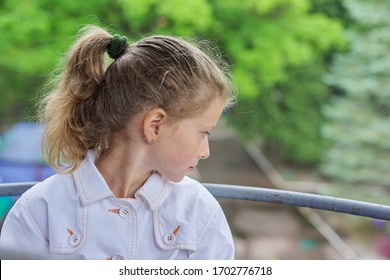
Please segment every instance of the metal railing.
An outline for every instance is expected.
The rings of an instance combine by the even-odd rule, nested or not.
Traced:
[[[234,185],[214,184],[205,183],[204,185],[211,193],[215,198],[222,198],[243,200],[256,201],[284,205],[311,208],[348,214],[390,221],[390,206],[354,200],[340,198],[308,193],[273,189],[257,187],[238,186]],[[27,182],[25,183],[6,183],[0,184],[0,196],[19,196],[38,182]]]

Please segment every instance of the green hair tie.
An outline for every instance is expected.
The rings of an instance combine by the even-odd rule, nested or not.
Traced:
[[[109,57],[115,60],[121,56],[125,50],[128,45],[127,37],[125,36],[120,36],[119,34],[115,34],[112,38],[112,40],[110,44],[108,45],[107,50]]]

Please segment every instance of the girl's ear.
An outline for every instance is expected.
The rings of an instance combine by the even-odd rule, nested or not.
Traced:
[[[143,123],[143,130],[144,136],[146,140],[148,143],[152,143],[156,141],[160,135],[162,126],[167,123],[167,114],[164,109],[158,108],[157,108],[150,111],[145,115]]]

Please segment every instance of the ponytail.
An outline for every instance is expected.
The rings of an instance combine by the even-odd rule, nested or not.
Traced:
[[[70,172],[76,169],[85,156],[89,149],[97,149],[106,142],[97,135],[99,128],[99,119],[96,115],[96,109],[94,105],[98,93],[104,79],[105,67],[104,54],[112,40],[112,36],[101,28],[93,26],[87,26],[80,31],[76,42],[67,53],[59,68],[59,72],[50,83],[50,87],[40,105],[40,119],[45,127],[43,147],[43,154],[50,165],[58,171],[63,171],[66,166],[66,172]]]

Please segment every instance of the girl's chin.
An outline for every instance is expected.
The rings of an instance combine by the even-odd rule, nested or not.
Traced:
[[[181,182],[188,173],[191,173],[189,172],[188,172],[185,174],[174,176],[164,176],[163,174],[163,178],[164,177],[170,181],[176,183],[177,183]]]
[[[195,170],[196,167],[195,166],[191,166],[186,169],[188,170],[179,170],[173,174],[171,171],[169,175],[167,172],[159,172],[163,177],[172,182],[177,183],[181,182],[184,178],[187,175],[191,173]]]

